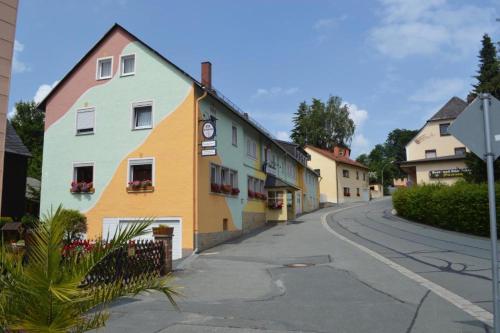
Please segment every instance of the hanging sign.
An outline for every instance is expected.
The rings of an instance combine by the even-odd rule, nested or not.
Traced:
[[[214,138],[216,130],[215,129],[215,125],[213,121],[211,120],[205,120],[202,127],[202,133],[204,137],[206,140],[210,140]]]
[[[216,142],[215,140],[212,140],[208,141],[202,141],[202,147],[216,147]]]
[[[205,149],[201,151],[201,155],[204,156],[214,156],[218,153],[216,153],[216,149]]]

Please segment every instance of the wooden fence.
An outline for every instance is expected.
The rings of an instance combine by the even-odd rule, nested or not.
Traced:
[[[120,279],[125,284],[144,274],[160,276],[169,272],[167,261],[165,257],[165,242],[149,240],[140,240],[116,250],[115,252],[108,256],[92,270],[85,279],[82,285],[99,285],[114,282]]]

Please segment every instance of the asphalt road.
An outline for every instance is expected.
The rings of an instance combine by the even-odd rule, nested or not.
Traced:
[[[492,313],[491,268],[491,260],[490,243],[488,239],[443,230],[407,221],[391,214],[392,204],[390,198],[368,205],[345,211],[329,217],[328,223],[332,229],[357,243],[369,248],[437,284],[459,295]]]
[[[308,214],[290,223],[276,225],[244,238],[216,247],[184,261],[174,275],[174,284],[180,287],[185,296],[178,300],[181,311],[175,311],[161,294],[150,294],[122,300],[113,305],[107,326],[98,332],[128,332],[197,333],[201,332],[240,333],[288,333],[297,332],[326,333],[330,332],[409,333],[488,332],[486,325],[423,286],[332,233],[323,223],[325,216],[335,231],[427,276],[484,306],[488,306],[488,280],[486,252],[478,247],[484,240],[434,230],[396,220],[385,212],[390,209],[390,202],[384,201],[340,211],[343,207],[335,207]]]

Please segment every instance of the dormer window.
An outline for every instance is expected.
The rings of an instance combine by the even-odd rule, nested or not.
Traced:
[[[108,57],[106,58],[101,58],[97,60],[97,79],[99,80],[106,79],[110,79],[112,76],[112,63],[113,59],[112,57]]]
[[[120,63],[121,76],[125,76],[134,75],[135,73],[135,55],[133,54],[131,55],[127,55],[121,56],[121,65]]]

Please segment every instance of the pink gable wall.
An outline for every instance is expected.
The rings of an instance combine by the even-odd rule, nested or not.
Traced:
[[[93,53],[89,55],[79,67],[75,69],[71,75],[61,84],[47,102],[46,109],[45,128],[46,130],[55,122],[64,115],[82,94],[90,88],[102,84],[106,83],[110,80],[96,80],[96,74],[97,58],[113,56],[113,77],[119,68],[119,57],[126,45],[135,40],[121,29],[117,29],[111,33]]]

